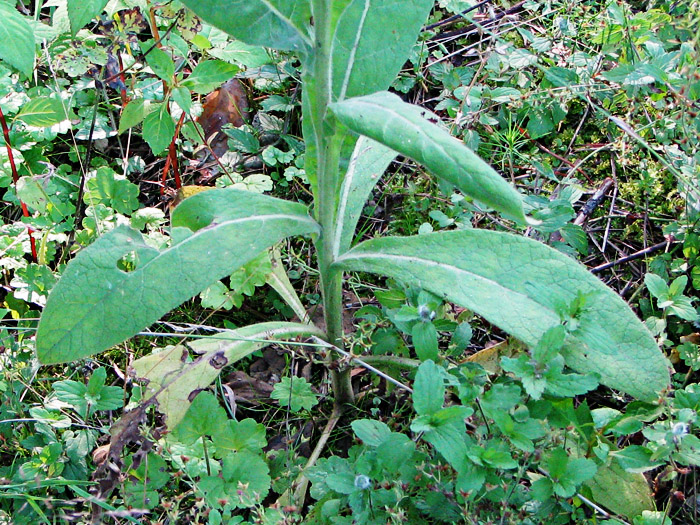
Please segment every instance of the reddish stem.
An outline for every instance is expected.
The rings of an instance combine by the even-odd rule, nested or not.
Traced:
[[[163,196],[168,173],[171,166],[173,167],[173,170],[176,188],[181,189],[182,185],[177,158],[176,139],[179,134],[185,118],[185,113],[183,112],[176,126],[175,132],[170,144],[167,158],[164,167],[161,181],[162,181],[160,192]]]
[[[2,127],[6,147],[11,167],[13,179],[16,189],[19,178],[11,146],[9,131],[2,109],[0,107],[0,124]],[[34,262],[38,261],[35,239],[33,238],[32,234],[35,230],[29,225],[27,225],[30,240],[31,250]],[[23,216],[28,218],[30,215],[27,206],[18,198],[22,210]]]

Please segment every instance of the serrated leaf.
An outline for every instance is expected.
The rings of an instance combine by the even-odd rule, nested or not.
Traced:
[[[24,104],[21,109],[16,118],[22,121],[29,126],[40,127],[49,127],[59,123],[69,118],[67,113],[60,100],[48,97],[37,97]]]
[[[204,94],[208,94],[225,82],[231,79],[241,69],[236,66],[219,60],[207,60],[199,63],[188,77],[180,84],[194,93]]]
[[[120,134],[129,129],[141,123],[144,119],[146,115],[145,99],[141,98],[134,99],[129,102],[124,109],[121,115],[118,132]]]
[[[172,91],[172,97],[176,104],[180,107],[182,111],[189,115],[192,107],[192,101],[191,94],[190,90],[185,87],[179,86],[181,87],[175,87]]]
[[[529,117],[527,125],[527,129],[532,139],[541,137],[554,130],[554,124],[548,112],[540,108],[534,108],[529,111],[528,115]]]
[[[155,75],[167,83],[172,83],[175,70],[175,65],[170,55],[163,50],[154,46],[146,56],[146,61]]]
[[[177,440],[186,445],[191,445],[200,438],[204,436],[210,436],[223,430],[228,419],[225,409],[221,406],[216,398],[210,392],[204,391],[195,396],[183,419],[173,430],[173,435]]]
[[[268,474],[269,468],[262,458],[248,451],[244,450],[232,456],[228,456],[224,459],[222,471],[223,477],[235,490],[231,495],[233,508],[247,508],[261,501],[266,495],[270,488],[271,480]]]
[[[438,118],[425,109],[404,102],[396,95],[386,92],[380,92],[372,95],[350,99],[330,105],[331,110],[341,122],[355,132],[368,137],[424,165],[435,175],[453,184],[466,194],[497,210],[509,218],[521,222],[526,222],[520,194],[487,164],[447,131],[433,123]]]
[[[217,452],[217,456],[221,457],[226,454],[247,450],[251,452],[258,453],[267,445],[267,441],[265,437],[265,426],[252,419],[248,418],[241,421],[228,420],[225,425],[220,425],[213,435],[213,439]]]
[[[289,407],[293,412],[297,412],[303,409],[309,410],[319,403],[316,394],[312,391],[309,383],[303,377],[283,377],[281,381],[275,385],[270,397],[278,400],[281,407]]]
[[[183,3],[205,21],[248,44],[284,50],[302,50],[311,46],[309,31],[311,20],[311,8],[309,0],[297,0],[293,2],[286,0],[229,0],[223,9],[220,0],[184,0]]]
[[[577,321],[579,326],[562,352],[568,365],[580,373],[599,373],[602,383],[644,400],[653,400],[670,382],[667,362],[650,333],[620,297],[604,285],[584,268],[559,252],[530,239],[505,233],[481,230],[465,230],[429,234],[413,237],[376,239],[362,243],[339,258],[333,265],[336,269],[380,273],[417,286],[470,309],[530,346],[534,346],[548,329],[560,324],[560,306],[570,304],[583,294],[589,297],[590,308],[584,310]]]
[[[144,119],[143,128],[143,137],[149,145],[154,155],[160,154],[168,147],[174,137],[175,129],[174,121],[168,111],[167,103],[162,103],[158,109],[150,112]]]
[[[71,30],[74,35],[82,28],[86,25],[95,17],[102,13],[109,0],[67,0],[67,7]]]
[[[655,298],[659,299],[666,296],[669,292],[669,288],[666,282],[659,276],[655,274],[651,273],[647,273],[644,278],[645,283],[649,291]]]
[[[249,69],[261,67],[272,62],[269,52],[264,48],[260,46],[252,46],[236,40],[228,43],[225,48],[216,48],[209,50],[209,54],[214,57],[232,63],[238,63]]]
[[[645,511],[654,510],[655,506],[652,492],[649,484],[643,474],[628,472],[614,462],[607,466],[601,466],[593,478],[585,483],[592,493],[594,501],[612,512],[626,517],[631,520],[640,515]]]
[[[103,204],[122,214],[128,215],[139,207],[138,197],[139,193],[139,187],[129,181],[125,178],[118,178],[111,168],[103,167],[98,169],[95,176],[87,181],[84,197],[85,204],[89,206],[95,206],[99,204]]]
[[[16,192],[19,199],[32,209],[38,211],[43,214],[47,212],[48,205],[51,201],[46,189],[38,179],[39,177],[24,176],[19,179],[16,184]]]
[[[429,431],[424,434],[423,439],[433,445],[436,449],[448,462],[452,467],[458,470],[462,467],[467,454],[467,448],[464,438],[466,431],[463,421],[450,424],[443,425]]]
[[[183,346],[172,346],[158,352],[147,355],[135,361],[132,366],[137,377],[149,381],[144,396],[157,395],[159,410],[165,414],[167,427],[172,428],[182,420],[191,403],[191,395],[208,386],[218,377],[224,366],[229,366],[256,351],[269,345],[268,340],[283,340],[303,335],[323,336],[323,332],[313,325],[282,322],[271,322],[252,325],[235,330],[221,332],[217,335],[192,341],[187,345],[198,354],[191,362],[188,358],[190,352]]]
[[[555,66],[544,70],[545,76],[555,87],[568,87],[579,83],[580,81],[578,74],[573,70]]]
[[[430,322],[418,322],[413,325],[411,333],[414,347],[417,355],[421,361],[432,360],[437,360],[438,356],[438,340],[437,331],[434,324]]]
[[[123,391],[120,387],[105,386],[106,372],[105,367],[99,367],[92,374],[87,385],[76,381],[70,380],[57,381],[52,385],[58,399],[72,406],[81,416],[86,417],[99,410],[114,410],[123,406]]]
[[[391,432],[380,444],[376,449],[378,461],[384,468],[390,472],[398,473],[410,460],[414,453],[416,448],[415,444],[407,435],[396,432]]]
[[[271,480],[268,474],[269,469],[264,460],[257,455],[245,450],[239,453],[226,456],[223,461],[222,476],[210,476],[204,477],[198,482],[197,489],[205,498],[209,505],[215,508],[221,508],[223,502],[227,502],[232,508],[248,508],[260,503],[269,491]]]
[[[0,3],[0,40],[4,43],[0,48],[0,59],[17,69],[29,79],[32,75],[34,67],[35,51],[36,47],[34,31],[28,20],[17,11],[13,4]]]
[[[235,304],[231,291],[222,281],[218,281],[211,285],[201,292],[200,297],[202,307],[206,308],[230,310],[235,306],[240,308],[241,304]]]
[[[382,444],[383,441],[393,434],[391,430],[385,423],[375,420],[363,419],[361,420],[356,420],[351,423],[351,426],[356,436],[366,444],[366,445],[376,447]]]
[[[288,236],[318,233],[318,224],[306,214],[306,206],[231,188],[202,192],[182,202],[172,213],[173,241],[171,246],[159,251],[149,246],[139,232],[123,225],[109,232],[79,253],[68,265],[61,279],[52,290],[40,321],[37,336],[37,352],[40,360],[46,364],[75,360],[106,349],[138,333],[170,310],[257,256],[260,252]],[[130,253],[135,261],[135,270],[126,273],[118,267],[118,262]]]

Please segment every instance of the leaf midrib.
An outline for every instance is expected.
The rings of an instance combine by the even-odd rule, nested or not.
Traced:
[[[189,242],[196,239],[201,235],[209,233],[213,229],[217,227],[222,227],[238,223],[243,223],[247,221],[258,221],[262,218],[271,220],[278,219],[290,219],[300,222],[306,222],[318,229],[317,223],[311,217],[302,217],[297,215],[277,214],[259,216],[247,217],[235,219],[218,223],[213,222],[209,225],[198,230],[176,245],[160,252],[142,266],[131,272],[125,274],[119,283],[98,298],[100,302],[110,298],[119,291],[124,289],[124,285],[134,279],[136,275],[142,272],[152,264],[154,264],[162,257],[166,256],[173,250],[179,249],[184,246]],[[60,339],[59,339],[49,348],[53,349],[61,345],[70,336],[72,331],[75,327],[80,326],[87,317],[91,309],[86,309],[85,313],[76,320]]]
[[[338,258],[334,264],[340,266],[345,261],[352,259],[360,260],[363,259],[381,259],[393,261],[398,259],[408,261],[417,264],[424,264],[428,266],[438,267],[445,270],[450,271],[469,276],[475,279],[488,283],[494,287],[527,299],[541,306],[555,315],[555,312],[543,304],[526,294],[503,285],[499,282],[474,272],[452,265],[420,257],[378,253],[376,252],[355,252],[351,251]]]

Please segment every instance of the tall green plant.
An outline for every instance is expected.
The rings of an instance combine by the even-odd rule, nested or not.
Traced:
[[[303,131],[306,144],[306,168],[313,190],[312,212],[300,204],[232,189],[205,191],[182,202],[172,214],[172,245],[160,251],[147,246],[140,233],[121,225],[78,254],[50,295],[38,329],[37,350],[40,361],[46,364],[76,360],[106,349],[138,333],[172,309],[290,235],[310,235],[316,250],[322,287],[325,331],[304,323],[265,323],[196,342],[199,358],[187,363],[184,346],[140,360],[134,368],[147,380],[172,426],[182,419],[194,391],[214,380],[223,366],[231,364],[271,340],[307,334],[320,335],[335,346],[342,347],[342,291],[344,271],[374,272],[412,283],[470,309],[530,345],[535,345],[547,330],[562,323],[568,328],[564,352],[568,364],[577,371],[598,373],[601,382],[645,400],[653,400],[669,383],[667,364],[654,339],[623,301],[573,260],[533,240],[506,233],[476,230],[444,232],[405,238],[385,237],[351,245],[362,206],[382,173],[397,154],[414,159],[470,197],[521,225],[527,223],[520,194],[490,167],[443,128],[436,116],[385,91],[405,60],[433,4],[433,0],[184,0],[185,4],[205,20],[247,43],[297,52],[303,64]],[[337,405],[353,401],[348,371],[333,371],[334,394]],[[297,311],[299,302],[282,277],[277,284]],[[130,253],[136,266],[126,273],[118,263]]]

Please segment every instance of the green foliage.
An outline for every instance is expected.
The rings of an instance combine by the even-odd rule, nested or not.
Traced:
[[[4,45],[0,51],[0,58],[21,72],[27,77],[31,77],[34,66],[35,52],[36,46],[35,42],[34,31],[27,18],[19,14],[12,4],[4,2],[0,4],[0,14],[3,22],[0,26],[0,36],[4,42],[11,43],[13,45]]]
[[[30,100],[27,104],[23,105],[16,117],[27,125],[37,127],[49,127],[59,123],[71,117],[67,114],[62,101],[54,98],[46,97],[38,97]]]
[[[87,384],[71,380],[57,381],[52,385],[58,400],[70,406],[84,418],[91,416],[95,411],[106,410],[114,410],[123,406],[123,391],[120,387],[105,386],[106,372],[105,367],[100,367],[93,372]]]
[[[688,321],[696,321],[698,318],[698,313],[692,305],[693,299],[684,295],[683,294],[688,282],[688,278],[684,275],[677,278],[669,285],[659,276],[651,273],[645,274],[645,283],[651,295],[657,299],[657,305],[659,308]]]
[[[173,138],[175,131],[175,125],[169,113],[167,104],[162,103],[148,113],[143,122],[143,135],[154,154],[162,153],[168,146]]]
[[[89,0],[85,1],[75,0],[67,0],[67,6],[68,18],[70,22],[70,28],[73,34],[75,34],[92,20],[96,16],[102,12],[109,0]]]
[[[571,263],[570,259],[540,244],[524,238],[492,231],[464,230],[403,238],[389,238],[366,241],[339,257],[334,265],[345,270],[361,270],[379,273],[409,282],[468,308],[530,345],[535,345],[548,330],[561,322],[564,305],[569,305],[582,293],[591,294],[596,302],[596,309],[589,308],[576,315],[576,325],[570,325],[565,355],[569,366],[581,372],[596,372],[603,383],[622,389],[641,398],[652,399],[667,383],[667,368],[658,351],[657,345],[626,304],[587,271]],[[606,364],[622,353],[626,358],[612,367]],[[482,297],[500,297],[501,301],[484,301]],[[545,284],[552,278],[559,284],[555,287]],[[605,321],[611,316],[617,320],[614,326]],[[635,375],[646,369],[643,379]],[[502,252],[509,253],[509,258],[500,257]],[[540,262],[544,260],[549,261],[545,267]]]
[[[406,104],[397,96],[385,91],[364,97],[358,97],[329,106],[340,121],[351,129],[420,162],[438,176],[444,178],[468,195],[502,213],[507,217],[520,222],[525,222],[521,199],[518,193],[504,181],[502,177],[445,130],[434,124],[439,119],[420,108]]]
[[[698,238],[698,18],[690,2],[493,3],[482,13],[465,1],[319,0],[186,1],[203,19],[178,2],[59,1],[44,6],[1,3],[0,106],[9,129],[0,152],[0,187],[5,192],[0,231],[0,267],[3,272],[0,394],[0,521],[19,523],[85,521],[92,500],[116,519],[197,523],[589,523],[600,519],[590,501],[632,524],[689,522],[693,515],[695,469],[700,465],[697,312],[693,291],[700,288],[700,242]],[[212,162],[198,115],[205,96],[236,75],[245,79],[252,110],[241,127],[223,126],[230,152]],[[165,212],[167,193],[156,181],[166,161],[188,183],[216,185]],[[575,261],[578,257],[589,266],[609,261],[621,263],[598,275],[622,296],[638,303],[645,325],[614,292]],[[615,182],[610,208],[586,199],[608,175]],[[495,26],[483,18],[508,8],[511,13]],[[644,259],[613,260],[648,245]],[[270,344],[292,349],[294,360],[284,359]],[[42,363],[83,362],[37,369],[35,354]],[[671,378],[660,345],[676,366]],[[373,372],[358,372],[360,353]],[[109,349],[99,362],[85,358]]]
[[[317,232],[317,224],[305,214],[304,206],[261,195],[256,195],[231,188],[200,193],[178,206],[172,218],[174,242],[171,246],[159,251],[146,244],[139,233],[127,227],[119,227],[104,235],[79,255],[58,284],[64,291],[55,296],[59,302],[48,302],[39,333],[40,343],[36,349],[43,362],[58,362],[75,358],[75,337],[82,337],[81,333],[90,334],[91,344],[81,343],[80,355],[87,356],[97,351],[97,347],[105,349],[144,329],[168,311],[199,292],[213,280],[222,277],[257,256],[260,251],[274,244],[287,235]],[[166,292],[144,298],[139,294],[144,282],[180,282]],[[118,267],[118,261],[135,251],[136,267],[127,273]],[[237,251],[223,239],[234,238],[250,244],[247,252]],[[70,319],[62,314],[64,300],[84,306],[79,310],[74,309]],[[84,287],[79,283],[84,278],[86,270],[95,285]],[[109,316],[120,317],[119,327],[105,322]],[[100,269],[93,268],[93,254],[101,259]],[[94,300],[86,300],[86,293],[95,293]],[[51,326],[52,309],[57,314]],[[217,201],[226,202],[226,207],[216,205]],[[206,264],[202,264],[201,255],[206,254]]]
[[[311,410],[318,402],[317,398],[311,389],[311,385],[303,378],[297,377],[284,377],[280,382],[276,384],[270,398],[279,400],[280,406],[289,407],[291,411],[298,412],[303,409],[307,410]]]
[[[207,94],[211,92],[227,80],[233,77],[240,69],[235,66],[222,61],[210,60],[201,62],[197,65],[189,76],[182,82],[182,86],[195,93]]]

